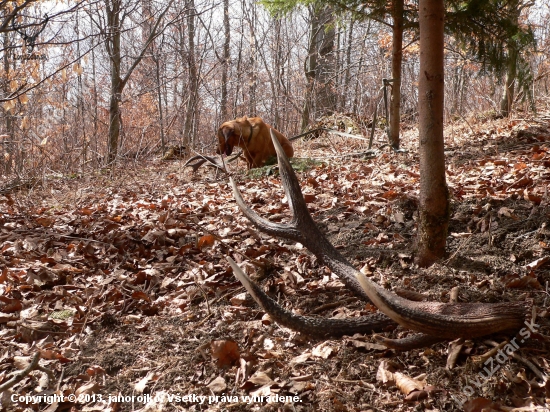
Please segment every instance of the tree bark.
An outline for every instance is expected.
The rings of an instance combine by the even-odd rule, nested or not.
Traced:
[[[304,109],[302,115],[302,131],[307,127],[313,108],[316,115],[321,115],[333,113],[336,109],[337,101],[333,78],[336,71],[335,66],[334,46],[336,37],[334,26],[334,12],[331,6],[321,5],[312,7],[311,12],[310,35],[308,49],[308,56],[305,63],[305,73],[307,81],[305,96]]]
[[[505,117],[509,116],[510,112],[511,112],[515,94],[515,86],[517,74],[517,64],[518,52],[516,46],[509,46],[509,54],[507,60],[507,70],[505,83],[502,97],[500,107],[501,116]]]
[[[518,47],[514,38],[509,37],[507,46],[508,52],[506,64],[506,76],[504,88],[500,106],[500,115],[506,117],[510,115],[514,98],[517,73]],[[514,25],[518,26],[521,8],[518,1],[512,1],[508,6],[508,13]]]
[[[110,38],[106,43],[107,49],[110,59],[111,91],[110,97],[109,114],[108,154],[107,159],[107,164],[110,165],[115,161],[118,153],[118,143],[121,125],[120,118],[120,104],[123,85],[121,74],[121,29],[120,24],[121,0],[106,0],[106,7],[108,26],[107,31]]]
[[[94,168],[98,167],[101,161],[97,155],[99,153],[98,136],[98,117],[99,115],[98,110],[99,106],[98,101],[97,75],[96,70],[96,51],[94,47],[91,52],[92,86],[93,115],[93,124],[94,154],[92,158],[92,164]],[[93,25],[93,19],[90,18],[91,25]]]
[[[255,116],[257,109],[257,99],[256,95],[257,85],[257,71],[256,67],[257,63],[257,50],[255,38],[256,22],[256,13],[254,0],[250,3],[249,24],[249,64],[250,62],[248,77],[248,95],[249,97],[248,112],[250,116]]]
[[[14,123],[13,121],[14,115],[12,114],[15,109],[13,108],[5,112],[5,127],[6,133],[10,136],[5,148],[8,155],[5,159],[4,167],[4,171],[6,175],[10,174],[12,171],[13,158],[15,154],[15,148]],[[8,82],[10,71],[10,48],[11,44],[9,34],[7,31],[3,37],[4,52],[3,61],[5,81],[4,86],[4,96],[9,96],[11,91],[9,81]]]
[[[444,16],[445,10],[443,0],[419,0],[420,42],[419,104],[420,182],[419,222],[417,238],[417,259],[420,266],[428,266],[444,256],[449,218],[449,196],[445,178],[445,169],[443,127],[444,81]]]
[[[351,94],[349,90],[350,86],[351,76],[351,57],[353,45],[353,37],[355,20],[352,16],[351,19],[347,34],[348,34],[347,42],[346,57],[346,68],[345,72],[344,81],[343,93],[344,97],[341,104],[341,110],[345,111],[347,107],[347,103],[349,102]]]
[[[166,146],[164,128],[164,116],[162,102],[162,88],[160,70],[160,62],[159,56],[156,56],[154,52],[152,58],[155,65],[155,73],[157,96],[157,100],[159,115],[159,125],[161,145],[162,154],[164,155],[166,152]]]
[[[222,73],[221,96],[220,111],[222,122],[229,120],[228,99],[228,90],[227,86],[228,80],[228,75],[230,56],[230,35],[231,31],[229,17],[229,0],[224,0],[223,4],[224,16],[223,23],[224,21],[224,43],[223,52]]]
[[[184,126],[184,141],[188,143],[191,147],[194,147],[196,128],[196,111],[198,95],[198,81],[197,68],[195,54],[195,7],[194,0],[186,0],[187,16],[188,40],[188,49],[189,93],[186,110],[186,116]]]
[[[401,92],[401,78],[402,56],[403,26],[404,0],[393,0],[392,5],[392,16],[393,22],[392,33],[393,37],[392,46],[392,80],[393,78],[390,109],[390,138],[391,144],[394,149],[399,149],[400,145],[400,114]]]

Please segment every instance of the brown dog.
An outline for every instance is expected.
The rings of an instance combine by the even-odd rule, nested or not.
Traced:
[[[242,147],[247,164],[248,169],[259,167],[263,166],[268,158],[272,156],[276,156],[276,152],[270,136],[270,130],[272,130],[289,158],[293,156],[294,152],[293,148],[289,140],[282,134],[267,124],[259,117],[248,118],[246,116],[223,123],[220,127],[217,134],[219,142],[217,153],[220,154],[224,153],[228,156],[232,153],[234,146]]]

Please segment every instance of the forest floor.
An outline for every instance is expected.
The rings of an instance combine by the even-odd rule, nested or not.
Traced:
[[[357,335],[341,339],[315,340],[272,323],[246,293],[231,272],[225,256],[232,256],[250,275],[261,276],[260,285],[284,306],[300,313],[329,317],[349,317],[370,313],[374,308],[359,301],[301,245],[267,236],[254,229],[237,209],[227,177],[203,166],[194,176],[180,161],[129,164],[111,176],[99,174],[44,179],[41,185],[2,196],[0,209],[0,388],[40,353],[40,368],[21,374],[21,380],[2,394],[0,410],[158,411],[162,410],[293,411],[523,411],[550,410],[550,295],[550,120],[473,119],[446,127],[447,176],[452,200],[447,259],[425,270],[414,264],[419,179],[416,129],[403,132],[403,153],[393,153],[384,147],[374,159],[344,156],[364,149],[363,142],[339,136],[295,143],[296,156],[320,161],[297,173],[313,217],[330,240],[353,264],[385,288],[413,291],[429,300],[447,302],[452,288],[459,287],[459,302],[523,302],[537,316],[517,349],[497,352],[493,347],[514,337],[500,336],[470,341],[435,344],[427,348],[402,352],[386,349],[369,336]],[[279,223],[290,214],[275,167],[249,177],[242,162],[230,164],[244,197],[257,213]],[[64,394],[62,401],[49,398],[32,405],[23,397],[56,394]],[[405,337],[411,332],[399,328],[382,334],[389,338]],[[489,371],[487,359],[495,360]]]

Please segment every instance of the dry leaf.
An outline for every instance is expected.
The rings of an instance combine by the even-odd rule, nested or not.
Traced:
[[[313,356],[319,357],[324,359],[328,359],[328,358],[334,351],[334,350],[328,343],[324,342],[313,348],[312,353]]]
[[[306,362],[311,358],[312,354],[311,352],[305,352],[303,354],[293,358],[290,362],[290,365],[295,365],[302,364]]]
[[[82,66],[80,64],[76,63],[73,66],[73,70],[77,75],[81,75],[83,72],[84,71]]]
[[[219,340],[217,341],[211,341],[211,348],[212,356],[217,362],[217,366],[222,368],[231,366],[240,358],[240,354],[238,346],[236,342],[229,340]]]
[[[99,385],[95,382],[91,382],[78,387],[75,391],[75,395],[77,398],[81,395],[91,395],[99,392],[101,390],[100,389]]]
[[[197,245],[199,249],[202,249],[206,247],[210,247],[213,246],[216,239],[213,235],[208,234],[203,236],[198,240],[198,244]]]
[[[408,376],[399,372],[395,372],[394,375],[395,380],[395,384],[400,391],[406,396],[410,394],[413,391],[423,390],[424,384]]]
[[[383,360],[380,364],[377,370],[376,377],[376,379],[384,384],[389,384],[394,385],[395,383],[395,377],[393,372],[393,368],[387,361]]]
[[[31,357],[24,356],[26,357],[18,356],[14,356],[13,361],[14,365],[17,369],[21,370],[25,369],[29,365],[31,361]]]
[[[6,112],[8,112],[16,106],[16,104],[15,100],[10,100],[3,103],[3,107]]]
[[[534,270],[538,269],[547,263],[550,262],[550,256],[544,256],[526,265],[526,267],[530,268],[530,269]]]
[[[464,412],[492,412],[501,411],[499,405],[488,399],[482,398],[475,398],[477,399],[470,400],[466,402],[462,405]]]
[[[260,371],[256,371],[247,381],[257,386],[271,385],[275,383],[267,374],[267,373]]]
[[[132,294],[132,298],[136,300],[142,300],[147,302],[151,302],[151,298],[145,293],[141,291],[134,291]]]
[[[206,386],[210,389],[216,394],[220,394],[226,390],[227,389],[227,385],[224,378],[220,376],[216,378]]]
[[[155,377],[155,373],[153,372],[148,372],[146,376],[139,381],[134,385],[134,389],[139,393],[142,394],[145,389],[149,381],[153,379]]]

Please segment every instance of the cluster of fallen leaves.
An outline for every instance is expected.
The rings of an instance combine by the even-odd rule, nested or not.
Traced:
[[[425,408],[435,410],[535,410],[548,400],[550,389],[542,374],[549,373],[547,323],[521,349],[528,353],[476,388],[475,396],[461,404],[453,400],[484,365],[472,359],[494,349],[491,343],[462,342],[453,346],[453,362],[449,363],[445,344],[399,356],[373,341],[372,337],[356,336],[337,341],[315,342],[277,326],[252,303],[232,274],[225,257],[230,254],[249,274],[265,278],[264,287],[286,305],[304,313],[338,317],[363,315],[375,309],[352,298],[339,281],[300,245],[269,237],[254,230],[239,212],[225,178],[203,169],[194,177],[174,164],[152,164],[143,169],[120,170],[115,179],[97,174],[72,181],[49,181],[32,191],[6,195],[0,207],[0,347],[0,387],[17,378],[2,394],[1,406],[8,410],[22,410],[32,405],[11,401],[11,395],[76,394],[82,402],[62,401],[39,405],[44,410],[118,410],[207,409],[196,397],[174,404],[171,395],[216,397],[210,409],[253,410],[267,404],[274,410],[286,404],[298,409],[377,410]],[[533,300],[538,318],[545,320],[544,286],[549,279],[550,232],[549,227],[550,135],[540,130],[515,136],[525,123],[504,122],[462,129],[462,140],[450,134],[448,180],[456,209],[451,222],[450,258],[445,264],[421,271],[411,259],[416,221],[418,171],[413,145],[407,155],[384,152],[370,161],[339,156],[341,152],[309,151],[308,142],[298,147],[297,155],[324,157],[323,163],[300,174],[303,192],[311,213],[334,244],[365,273],[387,287],[427,293],[432,300],[448,300],[450,287],[463,283],[465,301]],[[239,185],[248,204],[259,214],[277,223],[289,217],[287,201],[277,176],[251,179],[241,175]],[[108,396],[160,394],[145,405],[105,400]],[[405,336],[406,332],[397,329],[389,337]],[[300,402],[288,402],[287,396],[299,396]],[[263,401],[249,402],[251,396]]]

